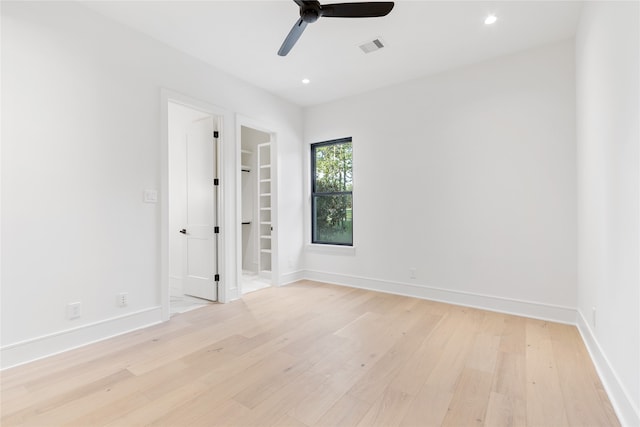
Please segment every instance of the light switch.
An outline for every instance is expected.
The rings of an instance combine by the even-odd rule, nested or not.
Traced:
[[[158,199],[158,194],[157,190],[144,190],[144,202],[147,203],[157,203]]]

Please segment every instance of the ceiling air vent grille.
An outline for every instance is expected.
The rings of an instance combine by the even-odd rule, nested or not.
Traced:
[[[377,38],[373,40],[365,43],[359,46],[362,51],[367,54],[381,49],[385,46],[383,42],[380,38]]]

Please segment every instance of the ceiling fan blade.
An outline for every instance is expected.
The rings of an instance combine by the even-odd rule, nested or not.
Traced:
[[[307,24],[301,17],[292,28],[280,48],[278,52],[278,56],[286,56],[295,44],[300,37],[307,25]]]
[[[339,3],[323,5],[321,7],[321,12],[323,17],[334,17],[357,18],[378,17],[385,16],[390,13],[394,6],[394,2],[357,2],[355,3]]]

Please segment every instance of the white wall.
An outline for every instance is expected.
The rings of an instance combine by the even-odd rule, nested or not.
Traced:
[[[355,255],[306,252],[307,277],[573,322],[576,303],[576,210],[574,42],[566,41],[334,102],[305,109],[305,140],[307,144],[352,135],[354,156],[354,233]],[[417,269],[416,279],[410,279],[409,268]]]
[[[640,425],[640,254],[639,250],[640,222],[639,198],[640,186],[639,162],[640,72],[640,8],[638,2],[590,2],[585,6],[576,39],[578,191],[578,295],[579,325],[623,423],[627,425]],[[591,312],[596,307],[596,319]]]
[[[225,250],[227,282],[235,282],[236,179],[235,112],[268,124],[278,133],[279,176],[291,189],[281,192],[281,222],[288,225],[279,231],[281,259],[295,257],[302,245],[302,217],[286,208],[301,204],[301,109],[151,39],[112,22],[73,2],[3,2],[2,7],[2,291],[2,365],[7,366],[159,320],[160,296],[160,205],[142,203],[143,189],[160,189],[161,169],[161,87],[224,108],[232,119],[224,122],[224,140],[229,146],[224,151],[225,204],[229,220]],[[71,322],[64,317],[67,302],[82,301],[82,317]],[[124,309],[116,307],[116,293],[129,291],[130,305]],[[280,265],[283,274],[297,270],[297,265]]]

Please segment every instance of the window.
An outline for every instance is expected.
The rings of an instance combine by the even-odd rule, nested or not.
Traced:
[[[311,200],[312,222],[312,244],[323,244],[353,246],[352,177],[352,141],[350,137],[341,139],[311,144],[311,151],[312,195]]]

